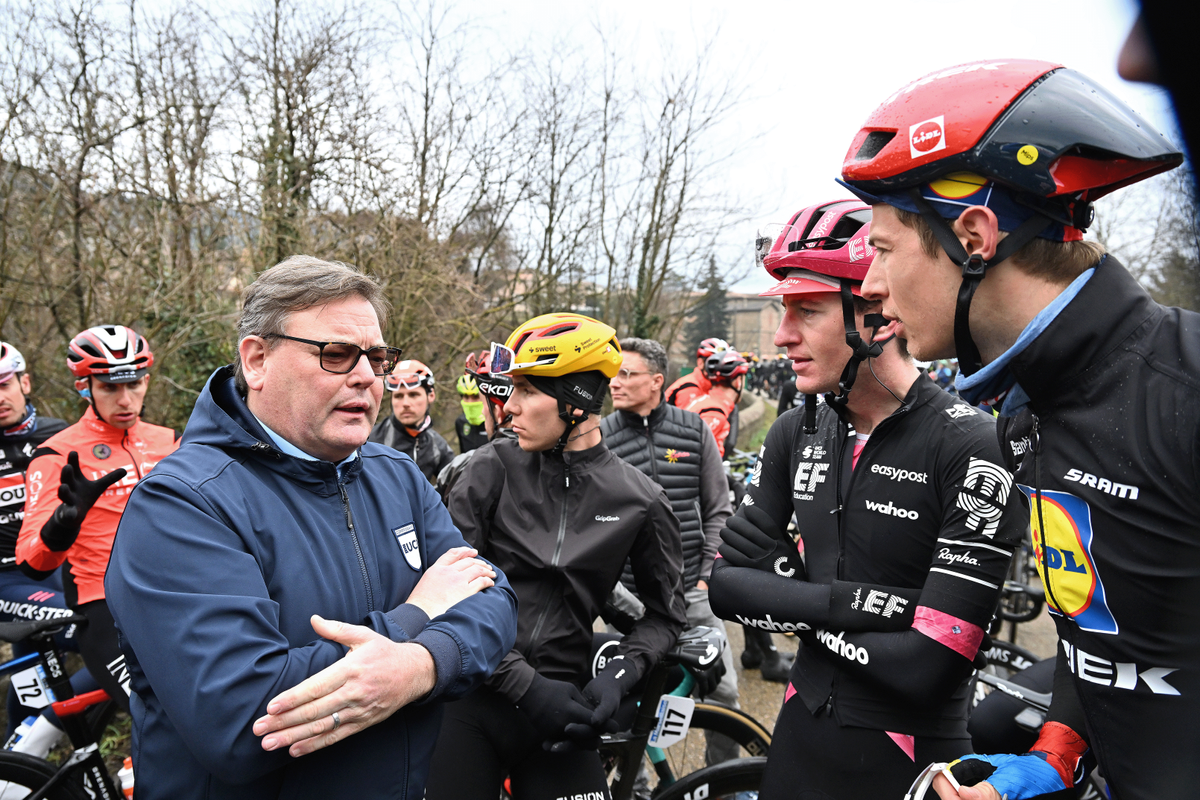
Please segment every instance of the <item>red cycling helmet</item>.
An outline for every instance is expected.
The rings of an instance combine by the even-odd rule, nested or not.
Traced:
[[[794,215],[762,259],[763,267],[780,282],[763,292],[761,296],[840,292],[842,279],[851,283],[852,294],[861,295],[860,287],[873,260],[874,250],[868,244],[871,208],[860,201],[847,199],[807,207]],[[760,253],[768,243],[760,238],[758,244]]]
[[[867,203],[886,203],[922,215],[952,261],[962,268],[963,278],[955,309],[955,347],[962,371],[969,376],[982,367],[982,360],[969,332],[969,312],[972,295],[988,269],[1008,258],[1036,236],[1061,241],[1079,240],[1093,218],[1092,202],[1105,194],[1179,165],[1184,157],[1157,131],[1108,91],[1081,74],[1051,62],[1014,60],[975,62],[935,72],[901,88],[876,109],[853,140],[842,166],[843,183]],[[945,219],[956,219],[967,207],[984,204],[995,211],[1002,231],[1009,231],[990,260],[969,256]]]
[[[1021,192],[1043,198],[1073,198],[1089,202],[1116,189],[1178,166],[1184,158],[1169,141],[1115,96],[1085,76],[1056,63],[1028,60],[974,62],[932,73],[898,90],[873,112],[854,139],[843,162],[842,177],[852,187],[874,194],[917,186],[953,172],[972,172]]]
[[[475,379],[479,392],[492,404],[502,409],[512,393],[513,387],[512,379],[506,375],[491,374],[491,355],[489,351],[483,350],[478,354],[472,353],[468,354],[465,364],[465,373]]]
[[[435,381],[431,371],[426,365],[416,359],[407,359],[397,363],[392,372],[384,377],[384,387],[389,392],[395,392],[403,388],[414,389],[423,387],[428,392],[433,392]]]
[[[714,354],[726,351],[731,349],[729,344],[725,340],[715,337],[711,337],[703,340],[699,343],[696,353],[697,358],[707,359]]]
[[[735,377],[748,373],[750,366],[749,362],[737,351],[731,349],[715,353],[707,357],[704,364],[704,372],[713,384],[730,384]]]
[[[140,379],[154,363],[154,355],[146,339],[128,327],[116,325],[100,325],[88,329],[75,336],[68,345],[67,364],[72,374],[81,381],[89,377],[94,377],[106,383],[128,383]]]

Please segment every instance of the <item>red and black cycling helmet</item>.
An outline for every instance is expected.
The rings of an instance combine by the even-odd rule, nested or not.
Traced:
[[[762,265],[779,283],[761,294],[767,296],[840,291],[842,279],[850,282],[852,292],[857,295],[875,253],[868,243],[871,208],[862,202],[854,199],[844,199],[806,207],[794,215],[762,258]],[[768,244],[760,240],[760,251]]]
[[[154,355],[146,339],[128,327],[117,325],[100,325],[88,329],[75,336],[68,345],[67,364],[72,374],[81,382],[92,376],[106,383],[129,383],[140,379],[154,363]]]
[[[725,340],[715,337],[711,337],[703,340],[699,343],[696,353],[696,358],[707,359],[714,354],[726,351],[731,349],[730,345]]]
[[[1079,240],[1093,218],[1092,202],[1105,194],[1179,165],[1184,157],[1161,133],[1101,86],[1081,74],[1056,63],[1028,60],[974,62],[934,72],[898,90],[874,111],[853,140],[842,165],[842,182],[867,203],[885,203],[920,214],[929,223],[950,258],[963,269],[963,281],[956,306],[955,341],[961,369],[969,376],[983,364],[969,331],[969,303],[987,268],[1003,261],[1035,237],[1064,241]],[[996,213],[1001,230],[1009,232],[989,261],[967,254],[947,222],[974,205],[986,205]]]
[[[502,409],[512,393],[513,387],[512,379],[507,375],[492,374],[491,369],[491,355],[489,351],[484,350],[477,353],[469,353],[466,359],[464,372],[475,380],[480,394],[492,405]]]
[[[704,365],[705,374],[713,384],[731,384],[736,377],[748,373],[750,368],[749,362],[736,350],[729,349],[721,352],[714,353],[706,358]]]

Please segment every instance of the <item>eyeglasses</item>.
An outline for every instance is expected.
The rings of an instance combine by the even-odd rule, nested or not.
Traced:
[[[347,374],[355,368],[361,356],[366,355],[368,363],[376,376],[384,376],[391,372],[399,360],[402,352],[400,348],[382,346],[365,349],[353,344],[341,342],[322,342],[274,333],[262,334],[262,338],[275,338],[298,342],[317,347],[319,351],[320,366],[325,371],[336,374]]]
[[[637,371],[624,368],[618,370],[617,376],[623,381],[628,380],[634,376],[639,375],[645,375],[656,374],[650,371]]]
[[[502,344],[492,342],[490,351],[491,359],[490,370],[493,375],[503,375],[511,373],[513,370],[554,363],[557,359],[557,353],[541,357],[531,362],[521,363],[516,363],[516,355],[513,350]]]

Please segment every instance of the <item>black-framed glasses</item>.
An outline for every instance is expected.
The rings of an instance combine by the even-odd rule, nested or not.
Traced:
[[[275,333],[262,334],[262,338],[275,338],[304,343],[318,348],[320,364],[323,370],[336,374],[347,374],[355,368],[360,358],[365,354],[373,373],[377,376],[383,376],[389,374],[398,362],[402,352],[400,348],[382,346],[365,349],[350,343],[328,341],[322,342]]]

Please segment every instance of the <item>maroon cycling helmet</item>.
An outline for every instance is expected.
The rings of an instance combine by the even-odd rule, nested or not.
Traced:
[[[713,384],[731,384],[735,377],[748,373],[750,366],[749,362],[736,350],[729,349],[721,352],[714,353],[706,358],[704,365],[705,374]]]

